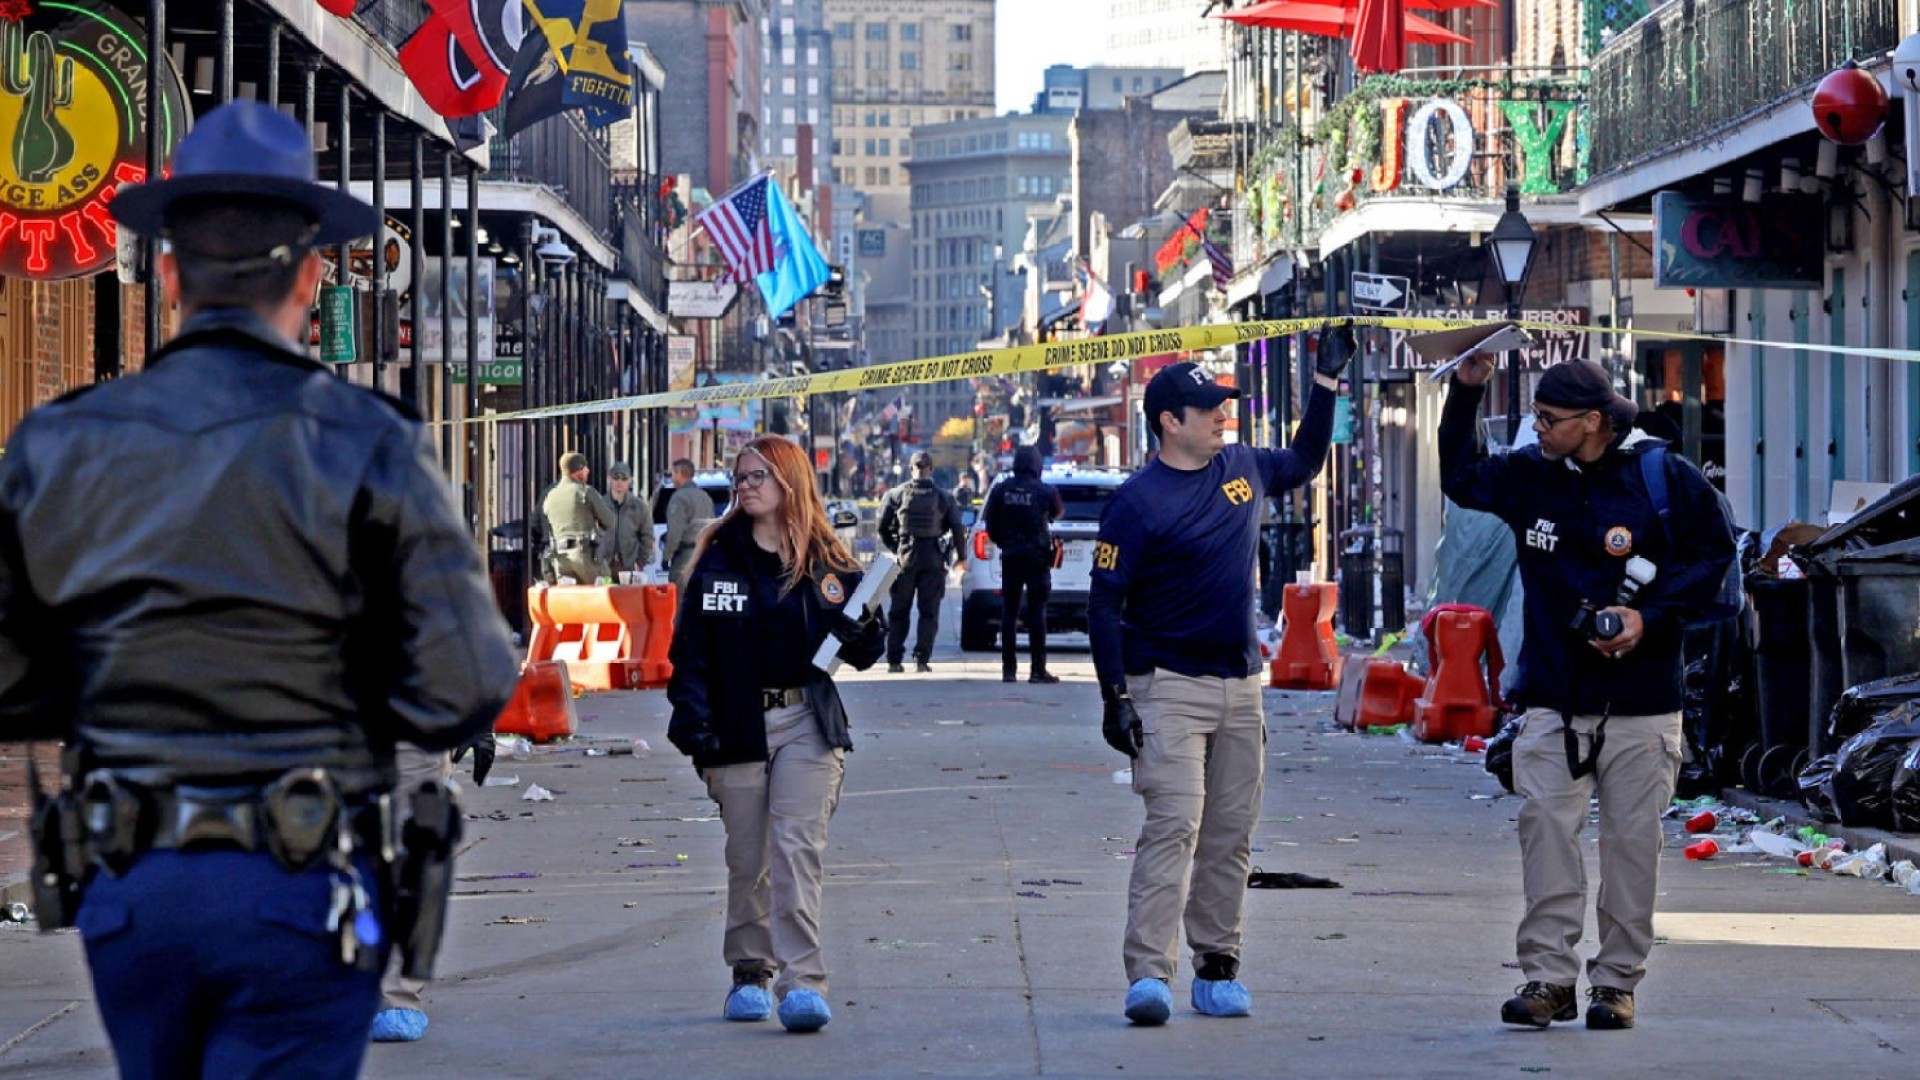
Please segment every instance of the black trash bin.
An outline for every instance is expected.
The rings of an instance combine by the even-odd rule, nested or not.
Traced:
[[[1380,568],[1381,626],[1384,631],[1399,632],[1405,629],[1407,621],[1405,610],[1405,579],[1403,546],[1404,540],[1402,530],[1384,526],[1380,532]]]
[[[1338,611],[1342,630],[1350,637],[1357,640],[1367,640],[1373,637],[1373,527],[1367,526],[1345,530],[1340,534]]]
[[[1920,537],[1850,552],[1834,560],[1837,573],[1842,671],[1845,686],[1855,686],[1869,681],[1920,672]]]
[[[1752,605],[1754,696],[1758,713],[1757,736],[1742,756],[1742,780],[1749,788],[1778,798],[1793,795],[1796,759],[1806,753],[1814,726],[1811,720],[1812,659],[1807,648],[1811,623],[1810,582],[1804,578],[1788,579],[1756,574],[1747,577],[1746,586]]]

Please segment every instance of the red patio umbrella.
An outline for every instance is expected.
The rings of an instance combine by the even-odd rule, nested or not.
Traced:
[[[1224,12],[1218,17],[1246,26],[1290,30],[1322,36],[1352,39],[1355,35],[1359,0],[1353,0],[1354,6],[1344,6],[1339,1],[1318,3],[1301,0],[1265,0],[1249,7]],[[1470,44],[1469,39],[1417,15],[1403,14],[1404,41],[1419,44]],[[1423,6],[1429,3],[1456,2],[1458,0],[1417,0]]]
[[[1402,0],[1358,0],[1353,36],[1348,50],[1357,70],[1389,73],[1399,71],[1405,64],[1408,17]]]

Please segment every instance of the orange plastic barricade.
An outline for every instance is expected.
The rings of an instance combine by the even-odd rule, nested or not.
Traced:
[[[1278,652],[1270,667],[1270,687],[1283,689],[1332,690],[1339,683],[1344,661],[1335,644],[1332,621],[1337,599],[1337,587],[1331,583],[1289,584],[1284,588],[1282,609],[1284,626]]]
[[[1493,617],[1486,610],[1469,605],[1451,604],[1438,606],[1423,619],[1422,629],[1429,642],[1429,676],[1421,695],[1414,703],[1413,734],[1423,741],[1437,743],[1493,734],[1497,717],[1503,707],[1497,690],[1504,662]]]
[[[1423,691],[1425,680],[1407,671],[1404,663],[1379,657],[1370,657],[1360,661],[1364,671],[1355,722],[1356,729],[1378,726],[1384,727],[1407,723],[1413,719],[1416,700]]]
[[[566,663],[575,684],[587,689],[635,689],[664,687],[672,670],[667,657],[671,642],[675,590],[672,585],[560,586],[536,585],[528,591],[528,606],[533,629],[529,642],[528,664],[557,659]]]
[[[542,661],[529,664],[524,668],[512,697],[494,725],[495,733],[523,735],[537,743],[573,736],[578,730],[578,718],[566,664],[558,661]]]

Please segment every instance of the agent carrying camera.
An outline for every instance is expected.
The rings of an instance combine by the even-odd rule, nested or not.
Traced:
[[[426,978],[439,937],[460,816],[444,783],[396,791],[395,743],[444,751],[488,730],[513,687],[517,663],[474,547],[436,466],[432,438],[407,406],[349,382],[305,354],[310,306],[325,266],[314,248],[372,234],[379,223],[372,206],[316,182],[309,137],[297,123],[265,104],[239,101],[205,113],[179,146],[169,178],[119,189],[109,211],[122,227],[172,242],[155,266],[181,329],[137,374],[69,395],[26,416],[0,459],[0,740],[65,739],[63,784],[49,796],[34,777],[35,893],[42,929],[78,925],[102,1019],[123,1076],[357,1076],[379,1000],[379,975],[395,945],[406,954],[406,974]]]
[[[1576,1018],[1577,954],[1586,903],[1580,834],[1593,795],[1600,799],[1599,951],[1588,964],[1588,1028],[1617,1029],[1634,1025],[1634,997],[1651,945],[1662,815],[1672,798],[1682,751],[1682,630],[1711,609],[1735,552],[1731,528],[1715,492],[1698,469],[1633,427],[1637,408],[1615,392],[1604,368],[1587,360],[1562,363],[1541,375],[1532,403],[1537,445],[1490,457],[1475,441],[1475,417],[1495,360],[1481,353],[1460,364],[1453,377],[1438,434],[1443,492],[1458,505],[1499,515],[1514,533],[1525,600],[1523,641],[1508,698],[1526,711],[1513,750],[1514,789],[1524,800],[1519,816],[1526,909],[1516,935],[1517,957],[1527,981],[1501,1009],[1506,1023],[1538,1027]]]

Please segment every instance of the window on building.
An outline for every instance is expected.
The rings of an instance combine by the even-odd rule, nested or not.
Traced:
[[[781,82],[781,92],[787,96],[791,96],[795,94],[797,90],[797,84],[796,79],[792,76],[784,76]]]
[[[1016,179],[1016,193],[1020,195],[1025,195],[1029,193],[1029,178],[1025,176],[1021,176]]]
[[[949,54],[949,71],[956,72],[970,71],[972,56],[968,53],[957,52]]]
[[[889,167],[882,167],[877,170],[879,178],[877,184],[884,186],[890,186],[892,183],[892,169]]]
[[[1041,149],[1052,149],[1052,132],[1047,132],[1043,131],[1038,133],[1038,147]]]
[[[838,40],[851,40],[854,36],[854,24],[850,22],[834,22],[832,29],[832,36]]]
[[[862,117],[861,126],[869,128],[877,126],[875,111],[868,110],[863,113]]]
[[[899,65],[902,70],[918,70],[918,54],[911,51],[903,51],[899,56]]]
[[[1008,142],[1006,132],[999,132],[995,138],[995,149],[1003,149],[1007,148]]]
[[[900,37],[902,41],[919,41],[919,28],[918,24],[908,23],[900,26]]]
[[[1155,76],[1152,80],[1152,85],[1153,89],[1158,90],[1162,88],[1164,83],[1164,78],[1161,76]]]
[[[819,111],[817,106],[810,106],[806,108],[805,112],[806,122],[812,125],[819,125]]]
[[[790,137],[783,137],[781,141],[782,149],[782,154],[789,157],[793,156],[796,152],[795,140]]]
[[[865,155],[870,157],[877,156],[876,140],[869,138],[864,141],[864,151]]]
[[[948,40],[952,42],[969,42],[973,40],[972,31],[973,27],[969,24],[953,24],[948,27],[949,31]]]
[[[783,44],[781,51],[781,60],[782,64],[790,67],[795,65],[796,61],[796,51],[792,43]]]
[[[887,23],[875,23],[867,23],[865,27],[865,39],[871,41],[889,41],[889,27]]]
[[[819,66],[819,51],[817,46],[810,45],[807,50],[807,64],[810,68]]]
[[[892,152],[892,140],[888,138],[882,138],[878,140],[880,156],[891,156]]]
[[[781,117],[783,125],[791,125],[796,123],[796,111],[792,106],[782,107],[781,113]]]
[[[794,32],[794,21],[792,17],[783,17],[780,21],[780,32],[785,37],[790,37]]]
[[[876,169],[871,166],[866,166],[863,171],[864,173],[864,182],[870,186],[877,184],[877,178]]]
[[[1112,78],[1112,88],[1114,92],[1118,93],[1123,91],[1124,87],[1124,82],[1122,77],[1116,76]]]
[[[1132,80],[1132,90],[1137,93],[1144,89],[1144,83],[1143,78],[1139,76],[1135,76]]]
[[[877,117],[878,126],[882,128],[886,128],[891,126],[891,111],[883,109],[878,112]]]

